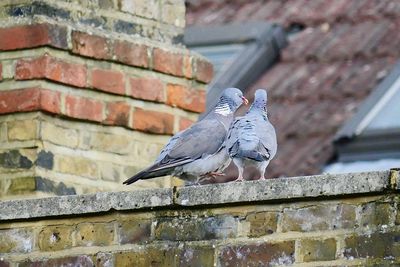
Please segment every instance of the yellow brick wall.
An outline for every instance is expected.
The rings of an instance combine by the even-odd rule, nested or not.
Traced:
[[[123,186],[122,182],[129,177],[152,162],[157,156],[162,147],[170,137],[163,135],[150,135],[118,127],[108,127],[77,121],[70,121],[50,116],[40,113],[31,113],[0,117],[2,133],[9,137],[0,143],[0,159],[8,163],[0,169],[1,180],[0,195],[3,199],[61,194],[77,194],[115,190],[136,190],[141,188],[158,187],[169,187],[182,183],[176,179],[161,178],[148,181],[141,181],[131,186]],[[30,148],[26,148],[29,144]]]
[[[110,192],[85,195],[25,200],[0,201],[0,257],[2,266],[59,266],[63,265],[80,266],[249,266],[400,266],[400,223],[399,170],[392,171],[352,174],[326,175],[211,185],[142,190],[134,192]]]
[[[399,197],[394,195],[368,197],[353,197],[345,199],[274,204],[251,204],[228,207],[185,209],[150,211],[152,210],[100,213],[93,215],[11,222],[0,222],[0,250],[3,261],[15,266],[58,266],[62,264],[83,262],[89,266],[150,266],[151,262],[160,266],[241,266],[252,266],[261,262],[275,266],[287,265],[294,266],[388,266],[384,264],[400,264],[400,245],[398,240],[400,227]],[[106,265],[104,261],[111,263]]]
[[[185,5],[183,0],[158,1],[120,0],[37,0],[26,0],[14,1],[6,0],[0,2],[0,39],[9,41],[0,43],[0,99],[4,104],[0,106],[0,199],[9,199],[85,193],[118,190],[133,190],[152,187],[169,187],[183,183],[170,177],[141,182],[129,187],[121,187],[122,182],[155,160],[159,152],[170,136],[197,120],[198,114],[204,110],[206,85],[212,79],[212,65],[199,55],[188,50],[181,42],[185,24]],[[175,94],[177,86],[186,95],[190,94],[191,98],[187,101]]]

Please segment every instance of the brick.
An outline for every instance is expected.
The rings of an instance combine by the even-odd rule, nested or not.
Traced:
[[[143,26],[139,24],[135,23],[117,19],[118,20],[114,20],[114,24],[113,28],[115,32],[118,32],[126,34],[133,35],[140,34],[141,31],[143,31]]]
[[[76,229],[75,238],[77,246],[105,246],[113,244],[114,238],[114,225],[111,223],[82,223],[77,225]]]
[[[15,194],[27,193],[35,191],[36,187],[36,184],[35,177],[18,177],[20,178],[15,178],[11,180],[11,183],[8,189],[9,194],[10,193]]]
[[[28,140],[33,140],[37,138],[38,138],[38,121],[34,120],[27,120],[23,121],[11,121],[7,122],[7,128],[8,140],[13,141],[17,140],[21,141]]]
[[[125,41],[115,41],[114,46],[114,53],[116,60],[126,64],[139,67],[148,68],[149,66],[149,59],[147,46],[143,45],[136,44]]]
[[[154,111],[144,110],[140,108],[135,108],[133,115],[133,129],[141,131],[159,134],[172,134],[173,132],[174,116],[166,113]]]
[[[27,253],[32,251],[34,246],[34,240],[33,231],[28,229],[9,229],[5,230],[0,230],[0,253]],[[0,265],[1,267],[1,262]]]
[[[107,103],[106,108],[106,120],[103,122],[106,124],[121,126],[129,126],[129,116],[131,109],[130,105],[125,102],[121,101],[117,101],[119,102],[111,102]]]
[[[37,110],[39,107],[40,91],[36,88],[30,88],[28,89],[16,90],[10,91],[6,91],[0,92],[0,113],[3,114],[15,112],[20,112],[24,111],[24,112]]]
[[[397,204],[397,208],[395,220],[395,225],[400,225],[400,205],[398,204]],[[398,203],[400,202],[396,202]]]
[[[195,62],[195,78],[200,81],[207,83],[211,82],[211,81],[213,77],[213,65],[209,62],[205,60],[201,59],[196,59]]]
[[[17,61],[16,68],[15,79],[20,80],[46,78],[47,74],[46,71],[47,73],[48,56],[43,56],[33,59],[22,59]]]
[[[95,150],[121,154],[128,154],[131,149],[130,143],[132,142],[132,137],[126,135],[102,133],[103,132],[91,132],[90,135],[88,144],[90,150]]]
[[[151,227],[152,223],[151,220],[142,220],[132,219],[134,220],[129,220],[119,223],[118,230],[118,236],[120,244],[133,244],[142,243],[150,241],[151,235]]]
[[[40,151],[37,155],[36,165],[39,167],[41,167],[49,170],[53,169],[54,163],[54,155],[51,151],[41,150]]]
[[[116,164],[109,162],[101,162],[101,164],[99,164],[99,169],[100,177],[102,180],[114,182],[119,182],[123,179],[126,179],[126,176],[122,174],[122,167],[117,164]]]
[[[286,265],[290,265],[294,263],[294,252],[295,246],[294,241],[286,241],[279,243],[265,243],[249,244],[230,246],[223,247],[220,252],[218,256],[219,266],[267,266]]]
[[[214,257],[215,251],[212,247],[206,246],[186,246],[180,251],[179,258],[179,266],[184,267],[184,266],[191,267],[214,266]]]
[[[1,124],[0,122],[0,143],[8,142],[6,141],[8,140],[7,133],[7,126],[6,122],[2,122]]]
[[[250,230],[248,234],[249,237],[258,237],[274,233],[274,231],[275,233],[277,228],[278,214],[277,212],[259,212],[255,213],[252,213],[248,215],[247,214],[246,220],[250,225]]]
[[[87,71],[86,66],[79,64],[65,62],[60,59],[55,58],[48,55],[45,55],[40,57],[26,60],[22,59],[17,62],[15,78],[18,80],[43,79],[43,78],[62,83],[79,87],[85,87],[87,78]]]
[[[153,68],[157,71],[178,76],[183,76],[183,55],[177,53],[173,53],[159,48],[155,48],[153,51]]]
[[[335,215],[331,207],[327,206],[314,206],[305,208],[293,210],[284,210],[281,222],[282,232],[295,231],[306,232],[320,230],[326,230],[330,228],[330,223]]]
[[[167,2],[163,4],[162,12],[161,17],[162,22],[163,22],[174,25],[175,26],[183,28],[185,25],[185,6],[183,1],[177,1],[179,2],[174,1],[176,2],[171,2],[169,3]]]
[[[39,88],[25,88],[27,89],[22,89],[7,91],[0,92],[0,114],[12,113],[17,112],[27,112],[32,111],[41,110],[56,114],[60,113],[60,93],[58,92],[43,89]]]
[[[22,5],[18,4],[13,6],[10,6],[7,10],[7,14],[12,17],[25,17],[29,18],[38,15],[48,16],[54,19],[58,18],[65,19],[70,19],[70,11],[60,8],[51,5],[46,3],[40,2],[35,2],[31,3],[26,3]]]
[[[28,260],[18,264],[19,267],[45,267],[52,266],[50,267],[63,266],[69,266],[90,267],[95,266],[93,261],[90,256],[84,255],[81,255],[77,256],[70,256],[58,258],[45,259],[37,260]]]
[[[36,148],[29,148],[31,149],[10,150],[0,153],[0,166],[10,169],[16,168],[21,169],[29,169],[32,167],[35,160],[35,156],[37,155]]]
[[[49,45],[59,48],[64,48],[65,50],[68,46],[67,41],[67,28],[59,26],[46,24],[35,24],[33,25],[26,25],[0,29],[0,50],[14,50],[26,48],[31,48],[40,46]]]
[[[334,218],[332,228],[335,229],[339,228],[340,229],[345,229],[357,227],[356,226],[357,221],[356,216],[356,205],[340,204],[336,207],[336,215]]]
[[[169,105],[176,106],[183,109],[195,112],[203,112],[205,109],[205,92],[201,90],[192,89],[188,89],[186,86],[174,84],[167,84],[167,102]]]
[[[108,253],[100,252],[98,253],[92,257],[92,261],[96,263],[95,266],[98,267],[108,267],[115,266],[114,262],[114,258],[112,253]]]
[[[154,78],[130,78],[130,90],[128,94],[133,97],[139,99],[148,100],[158,102],[165,102],[165,94],[164,85],[162,81],[158,79]]]
[[[55,114],[60,114],[61,112],[61,94],[60,92],[43,89],[40,89],[40,110],[46,111]]]
[[[179,122],[179,131],[185,130],[186,129],[190,127],[194,122],[193,120],[183,117],[180,117]]]
[[[362,206],[362,208],[360,212],[360,218],[361,216],[360,222],[361,226],[366,227],[371,227],[372,225],[376,226],[381,225],[386,225],[390,224],[391,219],[391,215],[395,213],[395,210],[393,206],[389,203],[377,203],[373,202],[375,203],[368,203]]]
[[[116,71],[96,69],[94,69],[91,74],[92,80],[92,86],[97,89],[107,92],[123,95],[125,94],[125,81],[124,74],[120,72]]]
[[[52,143],[68,147],[72,147],[74,148],[78,146],[79,136],[79,131],[74,129],[62,127],[51,123],[49,122],[42,122],[41,125],[41,138]]]
[[[114,257],[115,259],[115,266],[121,266],[125,267],[132,266],[153,266],[164,267],[177,266],[176,249],[170,247],[166,247],[162,246],[164,247],[158,248],[146,247],[142,250],[134,252],[123,252],[115,253]]]
[[[134,151],[134,155],[139,158],[144,159],[150,162],[154,160],[159,154],[164,145],[157,143],[155,143],[139,141],[134,140],[132,150]]]
[[[347,258],[396,258],[400,257],[400,232],[382,233],[377,232],[369,235],[364,235],[358,236],[354,234],[345,238],[344,256]]]
[[[67,187],[63,182],[57,183],[47,179],[37,176],[35,177],[36,185],[36,191],[47,192],[49,192],[56,195],[75,195],[76,191],[74,187]]]
[[[154,232],[154,237],[158,240],[187,241],[202,240],[223,239],[235,237],[237,234],[237,221],[234,217],[227,215],[223,216],[192,218],[160,218],[157,222]]]
[[[121,11],[122,11],[133,14],[139,16],[148,18],[158,20],[160,11],[159,9],[159,5],[157,0],[121,0],[120,3],[120,7]]]
[[[114,1],[112,0],[99,0],[99,4],[100,8],[106,9],[110,9],[114,8]]]
[[[72,174],[79,175],[91,178],[98,178],[98,168],[96,162],[92,161],[88,159],[76,156],[56,155],[55,160],[55,171]]]
[[[333,238],[322,240],[304,240],[300,241],[299,249],[299,253],[303,259],[304,262],[317,261],[322,261],[335,260],[336,256],[336,240]]]
[[[183,59],[183,71],[184,77],[189,78],[189,79],[193,77],[193,71],[192,64],[193,58],[191,56],[187,55],[185,55]]]
[[[100,101],[83,97],[73,96],[68,94],[65,99],[65,115],[75,118],[82,119],[99,122],[103,121],[103,116],[104,104]]]
[[[72,247],[72,226],[58,225],[60,226],[47,226],[42,229],[41,230],[38,236],[38,246],[41,251],[53,251],[66,249]]]
[[[74,31],[72,34],[72,52],[81,55],[94,58],[101,59],[112,59],[112,53],[111,48],[106,38],[85,33],[81,32]]]

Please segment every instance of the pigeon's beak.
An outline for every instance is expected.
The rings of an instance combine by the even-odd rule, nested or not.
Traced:
[[[248,105],[249,102],[248,99],[243,96],[241,96],[242,99],[244,104],[247,105]]]

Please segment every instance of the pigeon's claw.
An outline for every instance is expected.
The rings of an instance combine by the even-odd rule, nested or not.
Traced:
[[[242,99],[244,104],[247,105],[248,105],[249,101],[248,99],[243,96],[241,96]]]
[[[225,176],[225,173],[219,172],[210,172],[209,175],[214,177]]]
[[[239,178],[237,178],[237,179],[233,181],[235,182],[240,182],[244,181],[243,177]]]

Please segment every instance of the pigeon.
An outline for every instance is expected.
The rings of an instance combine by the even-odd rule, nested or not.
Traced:
[[[152,165],[123,182],[128,185],[140,180],[169,175],[175,176],[190,182],[197,182],[202,179],[223,175],[221,172],[228,166],[231,160],[224,146],[224,142],[230,126],[234,118],[234,113],[242,103],[247,104],[248,100],[244,97],[242,92],[236,88],[227,88],[223,92],[218,102],[213,110],[202,119],[187,129],[180,132],[173,136],[161,151],[158,157]]]
[[[267,167],[271,159],[273,159],[277,151],[277,141],[274,127],[269,121],[267,115],[267,92],[263,89],[256,89],[254,101],[246,114],[242,117],[237,117],[232,124],[229,131],[226,142],[226,148],[235,165],[238,169],[239,174],[236,181],[243,181],[243,176],[244,166],[254,165],[260,173],[259,179],[265,179],[264,175]]]

